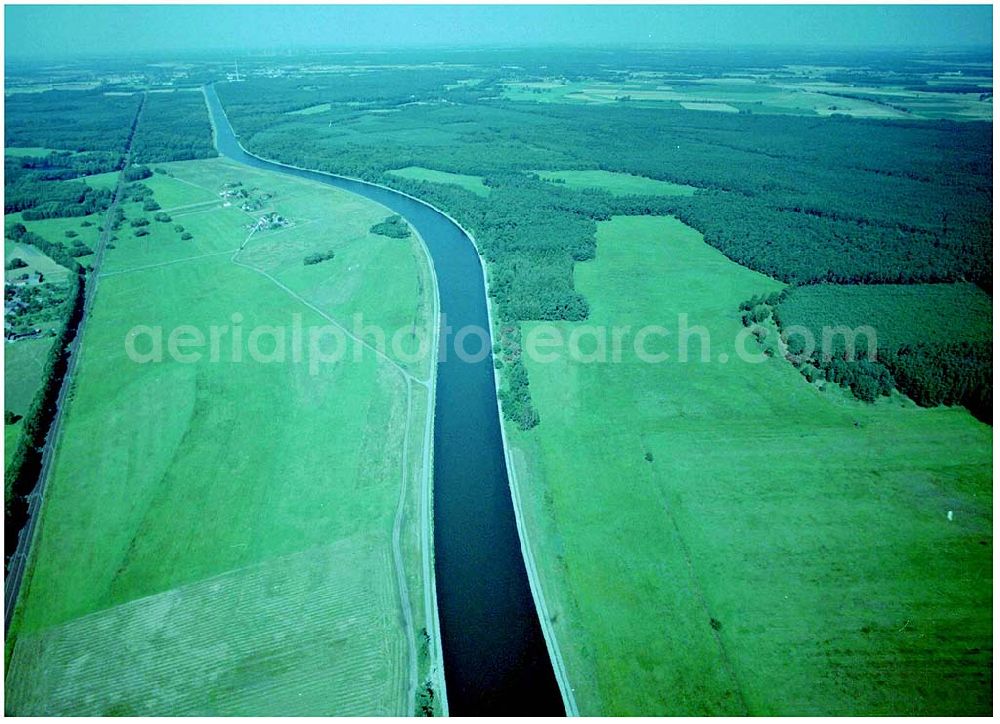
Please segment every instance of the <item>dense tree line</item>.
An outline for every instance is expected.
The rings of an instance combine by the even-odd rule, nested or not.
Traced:
[[[84,277],[82,273],[70,274],[70,289],[61,311],[63,321],[58,330],[46,361],[40,388],[22,422],[23,428],[16,448],[5,470],[5,559],[14,553],[16,548],[18,535],[27,517],[28,509],[27,497],[37,483],[42,461],[42,452],[49,426],[54,414],[60,387],[68,360],[68,345],[75,333],[82,315],[84,296]]]
[[[325,252],[317,252],[307,255],[303,260],[304,265],[315,265],[334,258],[336,253],[332,250],[329,250]]]
[[[149,92],[135,139],[133,153],[136,163],[148,163],[207,158],[213,158],[218,155],[214,146],[212,129],[204,96],[201,92],[187,91],[177,91],[166,93]]]
[[[108,189],[95,189],[85,183],[75,181],[47,182],[23,176],[19,178],[5,178],[5,213],[23,212],[23,216],[27,221],[47,218],[83,216],[105,210],[110,204],[114,193]]]
[[[136,182],[151,177],[153,172],[148,168],[150,167],[140,164],[134,164],[124,170],[123,177],[126,182]]]
[[[77,274],[82,273],[82,269],[74,257],[64,245],[49,241],[35,233],[27,231],[26,227],[20,223],[15,223],[8,226],[5,230],[5,237],[15,242],[34,246],[58,264]]]
[[[992,422],[992,327],[989,317],[990,299],[972,285],[935,285],[930,289],[863,287],[794,287],[763,297],[755,297],[740,304],[743,325],[766,329],[771,322],[781,335],[785,353],[810,382],[821,378],[849,389],[858,398],[869,403],[897,388],[921,406],[964,405],[980,419]],[[864,323],[874,329],[874,341],[860,333],[851,347],[836,327],[854,330]],[[796,327],[810,330],[814,346],[810,349]],[[829,346],[823,347],[823,329],[832,330]],[[874,297],[876,306],[870,308],[868,297]]]
[[[963,405],[981,420],[992,422],[992,347],[989,341],[972,342],[967,341],[955,343],[921,343],[886,352],[881,359],[891,372],[898,388],[922,406],[949,405]]]
[[[62,151],[53,151],[47,155],[37,156],[5,156],[5,174],[7,178],[20,176],[25,171],[34,173],[25,174],[38,181],[67,180],[116,170],[120,168],[122,159],[120,153],[110,152],[89,152],[75,153]]]

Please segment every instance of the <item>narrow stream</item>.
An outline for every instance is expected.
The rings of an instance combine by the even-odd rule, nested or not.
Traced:
[[[532,598],[516,526],[499,423],[492,354],[477,362],[462,361],[454,353],[454,332],[469,324],[488,331],[489,326],[481,263],[470,239],[450,219],[428,206],[392,190],[354,180],[286,167],[250,156],[240,146],[212,86],[205,90],[217,132],[217,148],[224,157],[253,167],[314,180],[364,196],[403,216],[422,236],[429,249],[439,285],[441,311],[452,333],[441,332],[441,344],[452,347],[438,364],[434,424],[434,531],[435,567],[445,673],[450,715],[563,715],[565,711]],[[471,355],[478,351],[479,337],[470,334],[466,347]]]

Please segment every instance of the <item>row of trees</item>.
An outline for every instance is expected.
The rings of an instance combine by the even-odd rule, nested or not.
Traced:
[[[785,353],[809,382],[824,379],[847,388],[859,399],[869,403],[898,389],[922,406],[963,405],[981,420],[992,422],[992,335],[989,323],[970,318],[946,328],[936,329],[933,323],[935,303],[943,299],[953,301],[952,311],[960,318],[965,306],[974,306],[981,301],[974,297],[981,292],[960,288],[941,288],[924,292],[931,298],[919,304],[904,286],[894,304],[907,306],[906,315],[884,310],[871,321],[875,330],[879,318],[888,321],[889,334],[876,335],[874,348],[868,348],[868,338],[861,337],[849,347],[840,332],[827,349],[822,346],[822,327],[854,330],[857,319],[851,317],[851,297],[866,296],[865,289],[849,288],[816,290],[800,287],[750,299],[739,305],[744,326],[762,329],[772,325],[780,335]],[[822,311],[809,305],[795,306],[800,296],[816,296],[825,306]],[[794,327],[810,329],[815,344],[810,348]],[[881,297],[883,306],[893,306],[882,289],[871,289]],[[891,323],[905,317],[909,327],[894,329]],[[932,315],[921,314],[928,309]]]
[[[107,189],[96,189],[83,182],[73,181],[45,181],[26,172],[5,177],[5,213],[14,213],[22,210],[25,219],[34,220],[47,218],[83,216],[105,210],[110,204],[114,193]]]
[[[82,269],[70,251],[62,244],[49,241],[34,232],[29,232],[22,223],[14,223],[5,228],[5,237],[15,242],[31,245],[38,249],[58,264],[77,274],[82,273]]]
[[[17,155],[5,156],[5,176],[17,176],[23,171],[29,171],[32,178],[44,181],[73,179],[83,176],[104,173],[119,169],[122,159],[120,153],[99,151],[75,153],[67,151],[53,151],[46,155]]]
[[[5,469],[5,557],[9,557],[16,549],[18,535],[27,518],[28,510],[27,496],[35,486],[41,469],[42,453],[51,420],[54,414],[60,386],[68,361],[68,345],[75,333],[82,315],[84,298],[84,277],[78,265],[72,261],[77,273],[71,274],[69,280],[70,288],[60,311],[63,322],[59,327],[46,361],[40,388],[22,422],[22,431],[16,447]],[[22,243],[31,243],[32,237]]]

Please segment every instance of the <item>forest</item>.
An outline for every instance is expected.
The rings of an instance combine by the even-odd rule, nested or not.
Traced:
[[[594,257],[596,222],[617,214],[672,214],[704,234],[706,241],[740,264],[794,285],[827,282],[854,284],[970,282],[992,291],[992,130],[987,122],[887,121],[771,115],[702,113],[611,104],[600,107],[502,100],[501,82],[517,71],[501,69],[475,83],[463,83],[460,69],[425,75],[405,70],[310,78],[309,84],[289,79],[217,84],[219,95],[244,145],[257,154],[296,165],[363,178],[404,190],[447,210],[475,235],[489,268],[491,290],[504,321],[586,319],[589,305],[573,286],[573,264]],[[634,174],[699,188],[693,196],[614,197],[600,191],[576,191],[540,180],[533,170],[594,169]],[[486,198],[454,186],[406,179],[386,172],[413,166],[482,177],[491,190]],[[505,388],[522,373],[504,374]],[[294,113],[305,108],[321,110],[307,115]]]
[[[133,158],[136,163],[147,163],[217,157],[210,123],[203,94],[195,91],[148,92],[139,131],[136,137]]]
[[[67,91],[51,90],[39,93],[11,94],[5,98],[5,147],[39,147],[53,150],[81,152],[100,151],[120,154],[124,152],[131,125],[142,95],[106,95],[101,91]]]
[[[974,284],[869,285],[809,285],[790,288],[764,298],[752,298],[741,305],[743,325],[757,329],[759,338],[766,341],[768,324],[772,322],[780,335],[787,357],[811,383],[821,378],[847,388],[859,399],[870,402],[897,389],[922,406],[963,405],[981,420],[992,422],[992,299]],[[853,344],[838,329],[852,330]],[[808,329],[812,339],[806,339],[800,329]],[[871,327],[871,340],[861,329]],[[824,347],[824,329],[830,343]]]

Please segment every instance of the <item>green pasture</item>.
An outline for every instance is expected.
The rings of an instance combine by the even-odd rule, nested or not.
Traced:
[[[53,149],[41,147],[4,147],[4,153],[6,156],[19,157],[29,156],[34,157],[42,157],[47,156],[53,153],[62,152],[58,149]]]
[[[695,187],[628,174],[598,170],[566,170],[562,171],[538,171],[534,172],[542,179],[563,183],[570,189],[585,189],[594,188],[607,191],[616,196],[634,195],[690,196],[696,191]]]
[[[440,171],[432,169],[412,166],[388,171],[393,175],[409,179],[434,183],[457,185],[482,197],[488,196],[490,191],[489,187],[485,186],[482,177]]]
[[[26,339],[4,344],[4,409],[24,417],[30,407],[41,382],[49,351],[53,341],[53,337],[44,337],[36,339]]]
[[[408,646],[392,562],[392,528],[402,480],[404,436],[409,435],[407,526],[403,531],[404,565],[411,588],[422,585],[415,509],[426,402],[416,399],[408,428],[405,380],[367,347],[343,361],[309,365],[310,328],[331,324],[316,308],[336,319],[357,311],[376,322],[416,319],[425,324],[430,301],[429,273],[413,238],[390,245],[366,232],[387,210],[345,192],[212,160],[167,164],[190,194],[162,180],[180,206],[197,203],[233,178],[275,190],[275,208],[296,225],[252,237],[235,265],[232,254],[246,241],[249,216],[231,207],[181,215],[137,239],[126,221],[104,267],[48,492],[31,571],[10,631],[14,640],[6,680],[6,711],[24,714],[409,714]],[[208,337],[197,362],[170,356],[170,329],[193,335],[192,327]],[[139,324],[150,328],[134,337],[139,352],[151,352],[156,328],[164,331],[164,361],[140,363],[127,358],[124,345]],[[338,255],[306,276],[301,257],[331,244]],[[292,327],[300,314],[305,354],[296,361]],[[195,237],[183,243],[171,227],[182,223]],[[285,361],[273,355],[280,335],[285,334]],[[356,290],[350,300],[333,298],[341,287]],[[126,205],[127,218],[141,213],[138,203]],[[333,338],[326,335],[319,344],[329,354]],[[259,271],[279,277],[284,289]],[[219,334],[214,353],[208,339]]]
[[[759,78],[754,82],[724,77],[704,77],[695,82],[671,85],[671,78],[636,79],[614,82],[592,80],[524,82],[508,82],[503,85],[503,97],[508,100],[547,103],[577,103],[594,104],[627,103],[664,108],[681,108],[696,111],[735,112],[742,110],[767,114],[826,115],[837,113],[864,118],[949,118],[957,120],[992,119],[992,103],[979,100],[978,95],[909,90],[902,87],[865,88],[828,82],[807,76],[800,81],[784,78]],[[831,93],[858,96],[850,98]]]
[[[104,188],[113,190],[117,185],[119,178],[119,173],[115,171],[90,175],[81,177],[81,180],[85,182],[92,187],[96,189],[100,189]]]
[[[541,424],[526,434],[509,426],[532,541],[552,619],[581,713],[592,715],[873,715],[988,714],[992,707],[992,431],[961,408],[921,409],[897,396],[871,406],[852,400],[835,386],[812,387],[785,360],[743,361],[738,354],[740,301],[782,286],[731,262],[703,242],[701,235],[672,218],[618,217],[599,225],[597,258],[576,267],[576,286],[590,300],[591,316],[585,323],[556,323],[564,338],[577,330],[584,353],[597,351],[594,333],[627,325],[619,363],[608,341],[609,363],[534,358],[527,346],[524,355]],[[669,331],[649,334],[644,348],[671,355],[664,363],[641,362],[632,346],[640,328],[653,323]],[[524,324],[523,341],[539,331],[542,323]],[[688,339],[689,362],[680,362],[680,338]],[[742,348],[757,351],[752,337]],[[682,336],[680,314],[690,333]]]
[[[58,264],[45,254],[35,247],[27,244],[20,244],[5,239],[4,246],[4,258],[7,263],[14,258],[20,258],[29,266],[5,271],[5,279],[11,279],[27,272],[29,273],[40,272],[49,280],[65,279],[69,271],[65,268]],[[9,216],[4,220],[9,223],[13,223]],[[64,235],[63,240],[67,240]]]
[[[288,112],[287,115],[312,115],[326,112],[331,109],[331,103],[322,103],[297,110]]]
[[[34,220],[23,220],[21,213],[5,214],[5,224],[22,223],[28,231],[34,232],[50,242],[60,244],[67,248],[71,248],[75,241],[80,241],[92,250],[95,250],[100,236],[99,228],[104,222],[105,214],[92,214],[87,216],[71,217],[62,217]],[[94,258],[92,254],[76,257],[79,263],[86,264]],[[71,238],[66,236],[66,231],[74,231],[77,235]],[[45,256],[38,253],[35,258],[40,264],[45,265],[39,256]],[[83,222],[90,222],[91,226],[83,226]],[[24,258],[30,263],[30,259]]]

